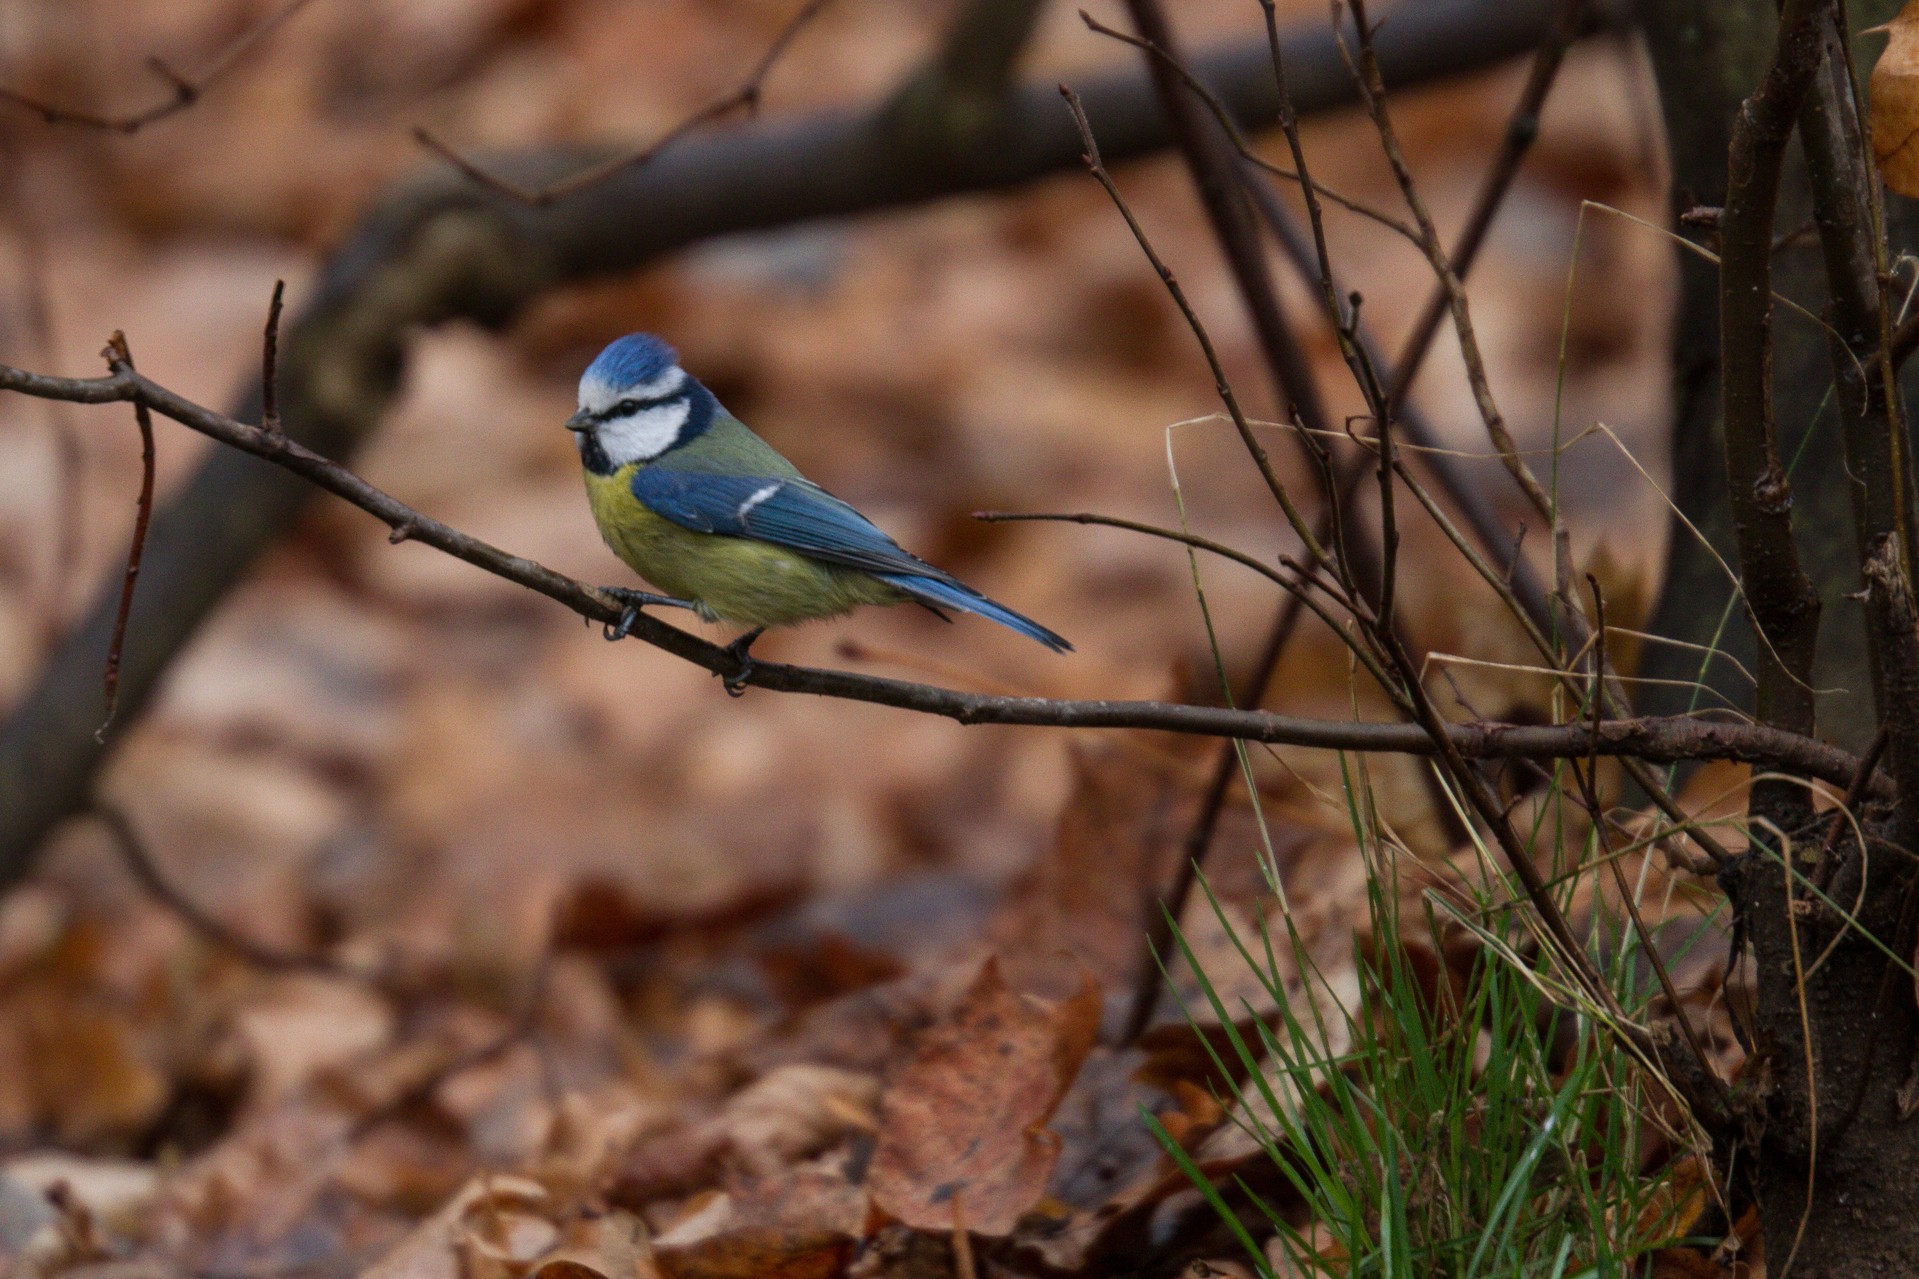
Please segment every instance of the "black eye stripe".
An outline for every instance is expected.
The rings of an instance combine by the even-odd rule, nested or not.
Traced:
[[[645,399],[623,399],[597,415],[597,420],[603,422],[622,417],[628,416],[643,410],[660,407],[686,398],[686,393],[682,390]]]

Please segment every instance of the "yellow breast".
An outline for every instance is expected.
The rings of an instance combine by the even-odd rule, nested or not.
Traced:
[[[630,483],[637,466],[631,465],[606,476],[585,473],[590,506],[604,540],[620,559],[663,593],[693,601],[708,620],[722,620],[753,626],[779,625],[842,614],[860,605],[898,603],[908,598],[902,591],[868,574],[817,561],[792,550],[749,539],[701,533],[686,529],[648,510],[633,496]]]

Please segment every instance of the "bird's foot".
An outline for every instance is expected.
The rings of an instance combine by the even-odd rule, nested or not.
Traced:
[[[732,674],[721,674],[723,687],[729,696],[737,698],[743,695],[748,682],[757,665],[749,652],[752,645],[764,632],[765,627],[757,627],[744,634],[725,647],[725,651],[736,661],[738,667]]]
[[[618,622],[606,625],[603,632],[607,641],[618,641],[624,639],[636,624],[640,611],[647,606],[677,607],[697,611],[697,605],[692,601],[624,587],[602,587],[601,591],[623,605],[624,610]]]

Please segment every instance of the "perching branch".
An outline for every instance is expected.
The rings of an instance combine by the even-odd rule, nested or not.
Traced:
[[[1845,787],[1859,771],[1856,757],[1816,740],[1762,725],[1673,717],[1607,721],[1596,730],[1590,724],[1530,725],[1487,723],[1442,725],[1438,742],[1424,725],[1326,720],[1263,711],[1132,700],[1081,700],[985,695],[880,677],[757,660],[743,673],[733,653],[643,613],[637,619],[631,635],[717,675],[742,675],[749,686],[865,702],[949,718],[961,724],[1004,724],[1063,728],[1151,730],[1322,749],[1430,756],[1445,748],[1467,759],[1567,759],[1588,756],[1631,756],[1658,763],[1710,758],[1789,769]],[[397,532],[556,601],[592,622],[619,622],[624,606],[598,589],[477,539],[400,502],[340,465],[287,437],[200,406],[149,380],[122,363],[107,376],[89,379],[60,378],[0,365],[0,389],[81,404],[134,403],[297,476],[371,514]],[[1891,785],[1881,777],[1870,788],[1877,798],[1891,795]]]

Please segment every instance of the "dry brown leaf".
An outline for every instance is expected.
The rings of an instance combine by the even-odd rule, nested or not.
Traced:
[[[712,1236],[691,1244],[656,1247],[653,1255],[660,1272],[668,1279],[830,1279],[845,1270],[853,1254],[854,1241],[845,1235],[830,1231],[799,1231],[750,1228]]]
[[[614,1203],[637,1208],[656,1198],[710,1182],[723,1164],[752,1177],[764,1177],[838,1142],[850,1132],[870,1131],[880,1088],[873,1076],[822,1065],[796,1063],[781,1066],[733,1096],[718,1115],[699,1124],[674,1126],[637,1145],[627,1157],[609,1193]]]
[[[870,1182],[876,1205],[909,1226],[936,1232],[953,1228],[957,1202],[971,1231],[1004,1236],[1041,1197],[1060,1150],[1060,1139],[1045,1127],[1092,1046],[1102,1008],[1098,987],[1087,974],[1075,996],[1054,1004],[1020,994],[1006,984],[996,959],[989,959],[949,1017],[928,1030],[885,1094]]]
[[[1869,82],[1870,116],[1874,153],[1887,188],[1905,196],[1919,195],[1919,0],[1910,0],[1898,15],[1881,29],[1889,35],[1889,43],[1874,66]]]
[[[471,1180],[464,1188],[363,1274],[364,1279],[457,1279],[489,1271],[488,1262],[500,1263],[511,1257],[528,1264],[558,1243],[559,1230],[537,1214],[550,1203],[548,1194],[540,1184],[522,1177],[486,1176]]]

